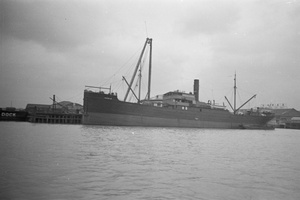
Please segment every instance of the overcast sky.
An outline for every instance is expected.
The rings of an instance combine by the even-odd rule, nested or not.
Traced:
[[[147,37],[153,38],[152,96],[177,89],[188,92],[193,91],[193,79],[200,79],[200,101],[214,100],[220,103],[225,102],[224,95],[232,100],[234,72],[237,72],[238,104],[241,104],[256,93],[258,97],[247,106],[249,107],[272,103],[285,103],[288,107],[300,109],[300,2],[296,0],[250,0],[246,1],[236,0],[111,0],[104,1],[100,0],[77,1],[65,0],[38,1],[30,0],[1,0],[0,11],[1,18],[0,83],[0,107],[14,106],[24,108],[29,103],[51,104],[50,98],[54,93],[59,101],[66,100],[82,104],[84,85],[105,86],[112,86],[113,91],[118,93],[119,99],[123,99],[126,88],[122,75],[129,80],[143,45]],[[143,82],[147,83],[146,76]]]

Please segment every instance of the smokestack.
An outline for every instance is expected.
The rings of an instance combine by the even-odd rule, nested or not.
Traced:
[[[196,102],[199,101],[199,79],[195,79],[194,82],[194,94]]]

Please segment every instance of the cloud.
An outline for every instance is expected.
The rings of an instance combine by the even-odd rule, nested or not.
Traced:
[[[106,9],[101,7],[101,3],[91,2],[85,4],[81,4],[77,1],[29,1],[2,1],[2,14],[1,27],[3,36],[13,37],[25,41],[31,41],[42,45],[50,49],[60,50],[73,48],[79,45],[93,41],[93,38],[99,35],[106,33],[108,31],[103,26],[107,27],[105,19],[105,12],[100,12],[94,8],[94,4],[99,5],[101,9]]]
[[[285,53],[283,54],[295,52],[297,48],[297,43],[299,43],[299,18],[293,16],[294,10],[296,10],[297,6],[290,7],[288,4],[270,4],[259,3],[259,4],[251,2],[251,3],[242,4],[241,9],[241,18],[236,27],[232,32],[225,34],[216,38],[215,46],[214,46],[217,51],[221,51],[225,53],[250,54],[259,54],[268,52]]]
[[[207,35],[220,33],[230,31],[235,24],[239,18],[239,12],[238,7],[236,2],[228,1],[220,1],[222,0],[214,1],[208,1],[191,1],[187,2],[182,11],[180,19],[176,22],[177,30],[183,35],[188,37],[191,36],[195,36],[201,34]]]
[[[39,102],[41,98],[54,94],[58,96],[72,96],[79,93],[82,97],[84,85],[100,85],[121,82],[122,75],[131,75],[136,63],[143,44],[147,36],[153,38],[152,95],[159,94],[175,89],[191,91],[194,77],[200,79],[201,98],[206,101],[212,95],[212,90],[220,94],[220,98],[224,99],[224,87],[231,88],[232,84],[232,76],[236,70],[239,78],[239,88],[255,92],[263,84],[265,93],[269,93],[264,103],[268,103],[268,97],[273,95],[275,100],[277,93],[271,94],[274,89],[290,88],[298,83],[300,51],[299,46],[300,9],[297,1],[284,2],[280,0],[276,1],[200,0],[165,0],[161,1],[155,0],[118,0],[114,1],[106,0],[70,1],[66,0],[42,1],[29,0],[23,1],[19,0],[13,1],[3,0],[1,4],[1,47],[0,51],[1,63],[1,93],[8,94],[0,100],[24,98],[23,105],[34,100]],[[299,102],[299,97],[289,94],[285,94],[290,101]]]

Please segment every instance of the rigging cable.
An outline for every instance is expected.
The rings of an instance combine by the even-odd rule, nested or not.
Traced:
[[[116,74],[120,72],[126,65],[127,67],[127,64],[131,61],[133,57],[137,55],[137,54],[140,50],[140,47],[125,63],[118,69],[117,70],[114,74],[109,77],[102,83],[100,85],[104,86],[105,85],[115,76],[116,76]],[[127,72],[129,71],[128,69]]]

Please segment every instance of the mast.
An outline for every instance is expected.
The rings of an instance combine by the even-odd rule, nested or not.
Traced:
[[[149,39],[148,41],[150,48],[150,50],[149,55],[150,53],[149,60],[149,66],[148,81],[148,100],[150,100],[151,95],[150,97],[151,83],[151,78],[152,62],[152,39]]]
[[[142,76],[141,72],[142,74],[141,69],[140,67],[139,72],[139,90],[138,103],[140,103],[141,97],[141,85]]]
[[[53,98],[49,97],[53,102],[53,113],[55,111],[56,107],[56,105],[60,105],[63,109],[64,108],[67,113],[68,113],[68,107],[67,107],[64,105],[63,105],[55,100],[55,95],[53,95]]]
[[[149,70],[148,87],[148,100],[150,97],[150,93],[151,75],[151,67],[152,61],[151,63],[152,55],[152,39],[148,38],[146,40],[143,48],[138,61],[134,72],[129,85],[124,99],[125,102],[127,98],[130,91],[132,91],[132,89],[131,88],[135,78],[138,70],[140,67],[141,61],[145,51],[145,49],[148,43],[150,46],[150,51],[149,66]],[[139,82],[141,82],[141,70],[140,68],[139,78],[140,78]],[[140,102],[140,91],[139,94],[138,102]],[[141,86],[142,85],[138,86],[141,87]],[[139,90],[141,90],[140,88]]]
[[[234,107],[233,111],[234,109],[234,114],[236,114],[236,88],[237,90],[236,83],[236,74],[235,72],[234,81]]]
[[[55,95],[53,95],[53,100],[52,98],[53,102],[53,109],[52,107],[53,111],[53,113],[56,109],[56,104]]]
[[[234,81],[234,106],[233,108],[231,104],[225,95],[225,98],[226,100],[230,106],[233,111],[234,114],[238,113],[236,112],[238,111],[245,105],[254,98],[256,97],[256,94],[254,95],[243,104],[237,109],[236,108],[236,89],[237,91],[236,82],[236,74],[235,72]]]

